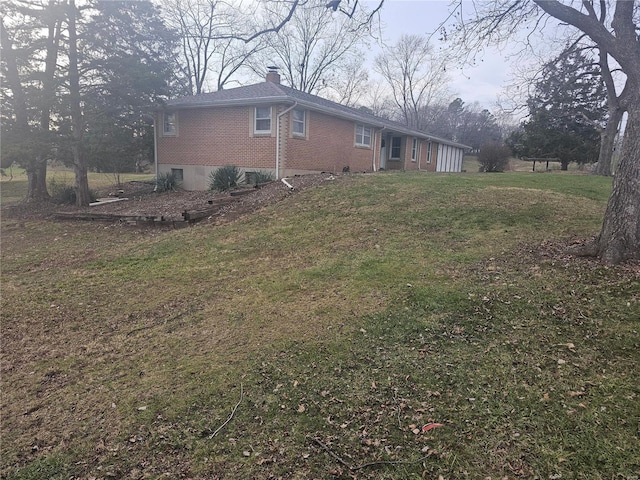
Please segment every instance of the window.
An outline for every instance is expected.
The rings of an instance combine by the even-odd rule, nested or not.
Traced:
[[[411,161],[416,162],[417,158],[418,142],[417,138],[413,138],[412,145]]]
[[[427,146],[426,163],[429,164],[431,163],[431,157],[432,143],[430,142],[428,142]]]
[[[177,130],[176,113],[163,113],[163,135],[168,136],[174,136],[177,134]]]
[[[401,151],[401,137],[392,137],[391,148],[391,153],[390,158],[392,159],[396,159],[396,160],[400,159]]]
[[[175,177],[176,181],[181,182],[183,182],[184,178],[183,169],[173,168],[171,168],[171,174]]]
[[[371,146],[371,128],[365,126],[361,124],[356,124],[355,141],[356,145],[361,146],[367,146],[367,147]]]
[[[293,109],[292,125],[292,131],[295,136],[305,136],[306,132],[306,112],[303,110]]]
[[[246,171],[244,172],[245,176],[245,183],[248,185],[254,185],[258,183],[258,173],[254,171]]]
[[[255,107],[255,116],[254,133],[271,133],[271,107]]]

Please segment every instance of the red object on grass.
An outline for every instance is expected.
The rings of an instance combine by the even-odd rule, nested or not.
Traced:
[[[422,428],[422,432],[424,433],[432,429],[444,426],[444,424],[438,423],[427,423],[429,424],[425,424]]]

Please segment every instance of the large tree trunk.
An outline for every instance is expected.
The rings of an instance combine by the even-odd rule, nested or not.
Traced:
[[[76,21],[77,11],[74,0],[69,0],[68,22],[69,44],[69,83],[70,105],[72,124],[72,151],[75,180],[76,206],[88,206],[90,202],[90,196],[88,184],[87,169],[86,163],[82,154],[81,147],[83,136],[83,123],[80,94],[78,61],[77,40]]]
[[[623,109],[619,105],[614,108],[610,109],[609,117],[606,126],[601,132],[600,140],[601,140],[598,162],[594,171],[595,174],[605,176],[611,176],[613,172],[612,167],[612,161],[617,132],[624,113]]]
[[[27,175],[27,202],[38,201],[45,201],[50,199],[47,189],[46,181],[47,165],[46,159],[37,158],[37,159],[31,161],[25,168]]]
[[[45,65],[45,69],[42,82],[43,95],[42,96],[43,100],[42,109],[40,117],[40,128],[43,133],[43,141],[49,142],[48,132],[50,131],[51,112],[53,103],[55,99],[55,74],[57,67],[57,63],[61,30],[61,20],[56,12],[57,7],[56,2],[50,0],[48,7],[48,32]],[[29,181],[29,194],[28,198],[42,200],[50,198],[48,193],[46,184],[47,168],[47,158],[40,156],[36,159],[32,174],[34,177],[33,182]]]
[[[625,109],[622,104],[627,102],[624,100],[629,94],[626,87],[618,97],[615,84],[609,65],[608,58],[608,53],[604,48],[599,48],[599,63],[601,70],[601,74],[606,87],[607,95],[607,101],[609,117],[605,128],[601,130],[601,142],[598,161],[594,174],[605,176],[611,176],[613,172],[612,167],[612,160],[616,137]]]
[[[620,164],[617,169],[614,180],[613,188],[606,211],[602,230],[596,242],[596,254],[609,264],[615,264],[628,259],[640,259],[640,92],[636,92],[633,99],[629,102],[628,119],[625,131]]]
[[[17,65],[17,61],[12,41],[2,22],[0,20],[0,33],[3,57],[6,67],[6,81],[13,95],[13,104],[17,137],[25,144],[29,142],[29,138],[32,134],[30,129],[27,110],[26,97],[21,81]],[[49,199],[46,184],[46,160],[30,157],[33,150],[25,147],[25,158],[21,163],[25,168],[27,175],[27,201],[37,201]]]
[[[617,0],[611,22],[612,32],[596,17],[592,3],[582,2],[589,14],[584,14],[573,7],[554,0],[532,0],[541,8],[550,15],[575,27],[588,35],[602,50],[610,55],[617,61],[627,78],[628,95],[625,99],[628,115],[621,155],[621,160],[616,172],[612,191],[606,211],[602,229],[591,252],[597,255],[606,263],[615,264],[630,259],[640,259],[640,41],[637,35],[637,20],[634,13],[637,6],[635,1]]]

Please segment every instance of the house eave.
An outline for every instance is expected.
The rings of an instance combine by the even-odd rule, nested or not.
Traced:
[[[157,112],[186,109],[222,108],[227,107],[250,106],[279,103],[290,105],[297,104],[302,107],[336,117],[363,124],[369,126],[419,138],[425,140],[440,143],[467,150],[471,149],[472,147],[432,135],[426,132],[415,130],[387,121],[353,113],[346,112],[338,109],[285,95],[270,96],[211,101],[191,102],[170,102],[153,109]]]
[[[184,102],[168,103],[164,105],[156,107],[155,111],[171,111],[181,109],[196,109],[222,107],[245,106],[279,103],[295,103],[288,97],[284,96],[276,97],[273,96],[269,97],[264,97],[248,98],[218,101],[213,102],[209,101],[195,102]]]

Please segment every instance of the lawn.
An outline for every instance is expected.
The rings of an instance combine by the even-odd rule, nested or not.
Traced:
[[[0,179],[0,205],[10,205],[19,203],[25,198],[27,191],[27,175],[23,168],[12,167],[9,169],[5,169],[4,174]],[[118,182],[143,181],[150,181],[156,177],[151,174],[137,174],[131,173],[121,174],[88,172],[89,187],[93,190],[103,191],[111,189],[116,189]],[[72,169],[61,167],[55,168],[49,168],[47,172],[47,181],[49,193],[53,194],[55,189],[65,185],[73,186],[75,179]]]
[[[598,233],[612,180],[579,174],[514,172],[503,174],[418,174],[390,173],[347,177],[298,193],[255,214],[224,226],[199,225],[183,230],[146,230],[94,224],[2,219],[1,476],[8,479],[216,478],[386,478],[532,478],[637,479],[640,471],[640,283],[637,264],[611,267],[565,254],[562,247]],[[443,425],[422,431],[429,422]]]

